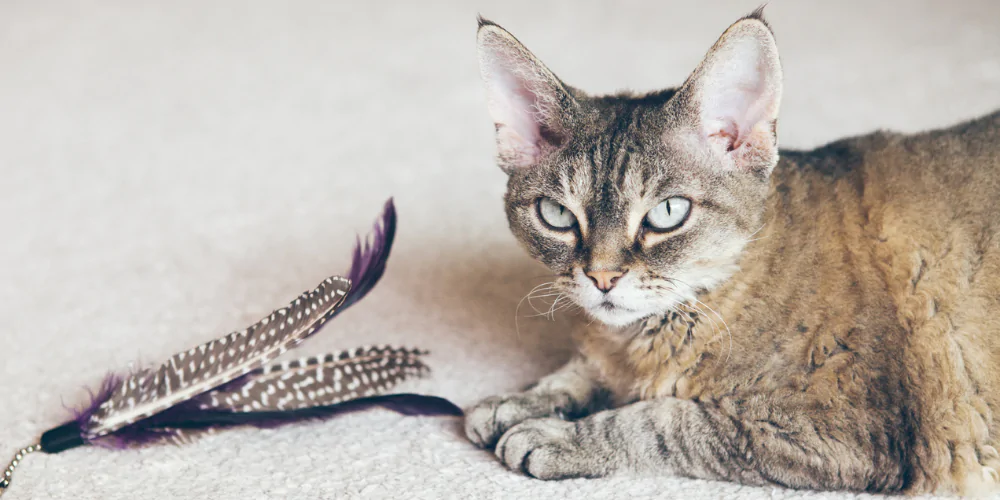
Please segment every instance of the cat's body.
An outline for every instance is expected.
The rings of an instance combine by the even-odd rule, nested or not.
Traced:
[[[951,480],[953,466],[979,474],[979,465],[1000,465],[986,446],[993,446],[999,430],[992,414],[1000,405],[1000,221],[1000,112],[955,128],[912,136],[881,133],[842,141],[808,152],[784,152],[773,174],[764,227],[744,251],[739,270],[729,281],[678,312],[650,318],[628,334],[602,326],[592,327],[578,337],[579,350],[618,405],[642,399],[676,397],[732,406],[757,421],[760,433],[783,444],[780,432],[803,432],[775,412],[777,401],[812,421],[822,419],[835,439],[806,440],[814,460],[827,456],[815,472],[824,481],[791,482],[796,486],[821,485],[834,488],[869,489],[936,486],[923,481]],[[860,434],[859,449],[837,449]]]
[[[732,58],[753,43],[750,57],[767,58],[767,42],[757,14],[734,25],[683,88],[651,98],[620,96],[594,102],[574,89],[549,101],[583,117],[548,123],[546,105],[533,104],[540,127],[529,159],[504,154],[504,147],[524,155],[524,146],[504,144],[505,114],[491,106],[498,128],[502,162],[511,173],[507,203],[512,228],[531,253],[562,276],[558,285],[600,321],[576,335],[578,354],[562,369],[523,393],[490,398],[468,412],[467,433],[479,445],[497,445],[497,455],[509,466],[540,478],[593,477],[630,470],[806,488],[881,491],[960,491],[997,481],[1000,392],[1000,304],[1000,112],[940,131],[905,136],[881,132],[836,142],[809,152],[773,151],[774,118],[739,121],[781,97],[768,75],[758,77],[760,92],[728,94],[710,86],[729,77],[712,57]],[[681,195],[692,201],[682,218],[654,214],[649,207]],[[738,108],[722,110],[720,126],[704,96],[713,93]],[[535,222],[527,203],[552,196],[574,219],[539,203]],[[757,72],[734,76],[743,90]],[[514,123],[519,140],[534,129]],[[678,223],[663,231],[655,224],[660,219]],[[691,129],[708,131],[699,139],[689,137]],[[644,197],[654,201],[633,210]],[[545,92],[525,83],[534,95]]]

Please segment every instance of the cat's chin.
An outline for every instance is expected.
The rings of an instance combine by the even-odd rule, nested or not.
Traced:
[[[591,317],[608,326],[617,328],[629,326],[646,318],[652,314],[650,313],[603,304],[594,308],[590,308],[586,311]]]

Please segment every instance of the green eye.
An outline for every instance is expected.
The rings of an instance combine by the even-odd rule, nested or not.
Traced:
[[[662,232],[670,231],[679,228],[686,220],[690,212],[691,204],[690,200],[682,197],[672,197],[665,200],[648,212],[644,220],[646,226],[655,231]]]
[[[570,229],[577,224],[577,219],[569,209],[549,198],[540,198],[537,203],[537,211],[540,218],[546,225],[553,229],[563,231]]]

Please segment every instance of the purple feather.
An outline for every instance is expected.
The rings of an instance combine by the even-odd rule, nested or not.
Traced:
[[[392,197],[385,203],[380,222],[373,227],[371,241],[366,240],[363,244],[359,237],[353,255],[352,265],[347,277],[352,281],[352,287],[347,297],[339,310],[338,314],[366,296],[374,287],[383,275],[395,236],[396,226],[396,213]]]

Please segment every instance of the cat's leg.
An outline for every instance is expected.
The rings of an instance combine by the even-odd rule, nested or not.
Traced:
[[[575,358],[557,371],[543,378],[531,388],[523,392],[490,397],[477,404],[466,412],[465,428],[468,438],[479,447],[492,447],[508,429],[527,420],[548,417],[579,417],[607,407],[607,394],[595,381],[583,358]]]
[[[612,410],[600,412],[574,422],[551,419],[530,420],[512,428],[500,438],[495,454],[510,468],[540,479],[557,479],[579,477],[599,477],[626,471],[661,473],[705,479],[725,480],[755,485],[778,485],[796,488],[883,491],[901,490],[905,486],[902,444],[886,433],[895,432],[869,418],[846,414],[821,416],[824,412],[784,411],[778,397],[760,398],[725,402],[704,402],[671,398],[643,401]]]

